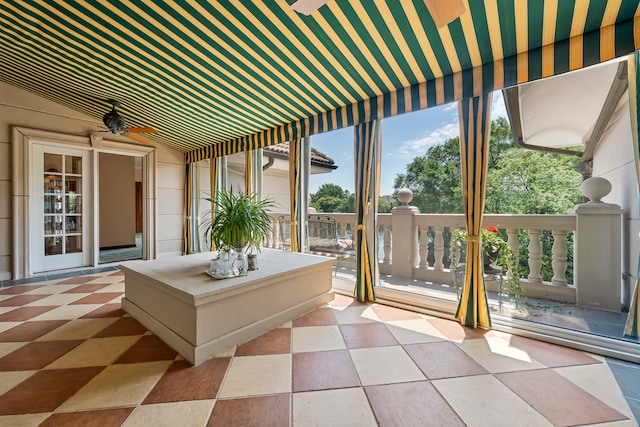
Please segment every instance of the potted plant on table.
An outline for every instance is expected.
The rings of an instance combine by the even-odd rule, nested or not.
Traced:
[[[215,204],[215,212],[213,220],[205,224],[205,234],[210,235],[212,241],[221,255],[221,261],[228,256],[231,258],[231,264],[236,263],[238,272],[229,275],[231,276],[247,273],[247,252],[251,250],[260,251],[260,245],[265,236],[272,228],[271,218],[265,210],[273,205],[273,201],[260,199],[256,194],[247,195],[240,192],[234,193],[233,189],[228,190],[222,189],[217,192],[215,199],[210,197],[204,199]],[[238,260],[242,260],[243,266],[239,265]]]
[[[481,229],[481,237],[483,252],[484,274],[499,274],[501,281],[505,273],[508,278],[509,292],[517,306],[522,306],[526,301],[525,291],[520,284],[517,266],[517,260],[513,252],[504,239],[500,237],[498,227],[491,226]],[[451,269],[454,273],[454,282],[458,282],[455,273],[459,268],[455,266],[459,262],[460,254],[466,249],[467,237],[467,233],[465,229],[456,229],[452,234],[450,249],[450,253]],[[498,268],[494,267],[494,263]]]

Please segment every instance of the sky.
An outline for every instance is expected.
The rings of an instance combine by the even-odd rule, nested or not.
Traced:
[[[405,172],[406,166],[415,157],[424,155],[429,147],[442,143],[459,135],[457,102],[442,106],[382,119],[382,126],[381,195],[393,195],[393,184],[397,175]],[[334,183],[353,193],[354,189],[353,154],[353,127],[311,136],[311,146],[333,159],[338,168],[329,174],[313,174],[310,179],[310,192],[314,194],[323,183]],[[501,117],[508,117],[501,91],[496,91],[493,96],[492,120]]]

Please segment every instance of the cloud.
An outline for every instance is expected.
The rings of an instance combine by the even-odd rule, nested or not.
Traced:
[[[508,122],[508,117],[505,104],[504,99],[502,95],[502,91],[495,91],[493,94],[492,106],[491,111],[491,119],[492,121],[500,117],[504,117]]]
[[[396,158],[404,159],[413,158],[424,154],[427,148],[444,142],[449,139],[459,136],[459,127],[457,122],[456,122],[446,124],[439,128],[421,137],[412,140],[401,142],[399,147],[394,154]]]

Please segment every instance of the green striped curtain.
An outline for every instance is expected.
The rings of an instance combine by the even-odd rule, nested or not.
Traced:
[[[183,240],[184,244],[183,253],[188,254],[200,252],[199,223],[199,164],[195,162],[185,165],[185,190],[184,194],[185,198],[185,215],[184,236]]]
[[[639,94],[640,84],[640,75],[637,70],[640,66],[640,51],[636,51],[634,54],[630,55],[628,61],[629,103],[629,107],[631,115],[632,138],[635,156],[635,161],[638,184],[640,188],[640,129],[639,125],[640,121],[640,98]],[[638,304],[638,285],[640,282],[640,258],[639,256],[635,287],[632,298],[624,332],[624,337],[635,339],[639,338],[638,328],[640,321],[640,313]]]
[[[212,199],[210,212],[211,218],[211,224],[213,224],[215,213],[216,204],[215,202],[217,194],[217,185],[219,157],[210,157],[210,187],[211,199]],[[216,246],[211,238],[210,247],[210,251],[216,251]]]
[[[465,282],[456,315],[462,324],[467,326],[489,328],[491,324],[483,275],[483,260],[481,236],[482,219],[485,197],[488,157],[490,118],[490,110],[492,93],[476,97],[464,99],[459,102],[460,140],[460,148],[463,198],[467,231],[467,249]]]
[[[300,206],[299,194],[301,162],[301,139],[295,139],[289,142],[289,165],[290,217],[291,218],[290,225],[290,250],[293,252],[299,252],[300,250],[298,243],[298,230],[297,223],[298,213]]]
[[[375,220],[377,196],[379,192],[379,186],[380,158],[379,154],[381,138],[380,122],[375,120],[355,125],[354,132],[355,205],[356,219],[355,243],[357,248],[356,253],[356,283],[354,295],[360,302],[375,300],[374,287],[377,258],[376,250],[370,250],[373,246],[368,244],[368,235],[375,236],[376,224]],[[368,202],[373,198],[373,203]]]

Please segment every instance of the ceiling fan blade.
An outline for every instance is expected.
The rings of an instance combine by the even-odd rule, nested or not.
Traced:
[[[151,144],[154,142],[153,141],[149,139],[139,135],[133,133],[129,133],[125,135],[126,137],[139,142],[146,144]]]
[[[158,133],[158,132],[155,128],[149,127],[128,127],[124,129],[125,131],[136,133]]]
[[[425,3],[437,27],[441,28],[447,25],[463,14],[466,10],[462,0],[424,0]]]
[[[298,0],[291,4],[291,8],[297,12],[307,16],[311,14],[328,2],[330,0]]]

